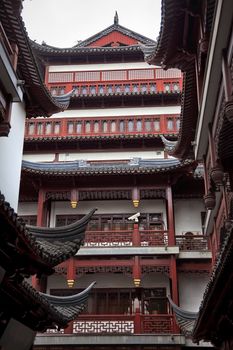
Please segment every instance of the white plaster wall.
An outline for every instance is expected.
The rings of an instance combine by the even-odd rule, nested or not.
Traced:
[[[4,195],[6,199],[14,209],[17,212],[18,205],[19,187],[20,181],[21,167],[23,147],[24,136],[25,122],[25,108],[23,103],[13,103],[11,113],[11,127],[10,132],[8,137],[0,137],[0,190]]]
[[[127,213],[131,214],[139,212],[146,213],[163,213],[163,219],[165,223],[165,226],[167,226],[166,221],[166,208],[164,200],[141,200],[138,208],[134,208],[131,200],[121,200],[115,201],[108,200],[104,201],[80,201],[76,209],[72,209],[69,202],[52,202],[51,209],[51,213],[50,226],[53,227],[55,226],[55,219],[56,215],[64,215],[69,214],[73,215],[77,214],[87,214],[91,209],[96,208],[98,209],[96,214],[108,214]]]
[[[55,157],[55,153],[49,153],[43,154],[45,153],[36,154],[32,153],[34,154],[24,154],[23,156],[23,160],[25,160],[35,162],[49,162],[53,161]]]
[[[172,114],[180,114],[180,106],[174,105],[176,106],[166,106],[150,107],[120,108],[116,108],[82,109],[68,110],[55,114],[50,118],[69,118],[76,117],[74,118],[85,117],[97,117],[130,116],[154,115],[167,114],[171,115]]]
[[[205,211],[204,206],[202,199],[180,199],[174,201],[175,226],[176,234],[176,235],[180,235],[184,232],[191,231],[197,231],[201,234],[201,211]]]
[[[18,206],[18,214],[23,216],[24,215],[37,215],[37,205],[38,207],[37,203],[29,202],[20,202]]]
[[[66,153],[60,153],[59,156],[59,161],[64,161],[85,160],[90,161],[97,160],[95,161],[106,160],[129,160],[133,158],[151,159],[154,158],[163,158],[164,156],[164,152],[162,151],[131,151],[127,150],[127,152],[121,151],[123,152],[110,152],[102,151],[92,152]]]
[[[145,62],[129,62],[125,63],[112,63],[96,64],[92,64],[72,65],[53,65],[49,66],[49,72],[60,72],[81,71],[90,71],[109,70],[128,69],[132,69],[130,68],[137,69],[137,68],[148,69],[154,68],[157,66],[152,66]]]
[[[107,273],[97,273],[93,274],[86,274],[76,278],[74,288],[80,288],[84,289],[95,280],[96,282],[95,288],[135,288],[132,276],[130,275]],[[167,294],[170,294],[169,280],[167,276],[159,273],[151,273],[142,277],[141,284],[142,288],[156,288],[163,287],[167,289]],[[53,275],[48,277],[47,288],[47,293],[49,293],[50,289],[58,289],[67,288],[66,276],[58,275]]]
[[[199,310],[200,304],[203,298],[203,294],[205,290],[205,288],[209,280],[209,276],[206,274],[183,273],[179,273],[178,277],[179,285],[179,291],[180,307],[188,311],[196,312]]]

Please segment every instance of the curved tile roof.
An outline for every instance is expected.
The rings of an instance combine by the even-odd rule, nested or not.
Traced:
[[[101,163],[88,163],[84,161],[61,162],[33,163],[35,162],[23,161],[22,164],[22,171],[28,173],[44,175],[62,176],[83,175],[91,175],[114,174],[123,174],[142,173],[146,174],[155,173],[164,173],[181,169],[185,168],[189,166],[194,166],[197,164],[195,162],[188,160],[181,161],[177,159],[155,159],[147,160],[135,158],[128,162],[120,163],[113,162]]]
[[[43,228],[30,226],[26,226],[22,219],[20,219],[11,207],[8,202],[6,202],[4,197],[0,192],[0,208],[1,230],[1,235],[8,235],[11,245],[5,245],[6,237],[2,242],[4,252],[5,250],[4,256],[10,256],[13,262],[12,268],[17,269],[20,267],[22,274],[41,274],[42,272],[46,274],[52,274],[54,266],[68,259],[76,254],[83,242],[86,227],[95,209],[81,219],[70,225],[57,228]],[[23,251],[23,260],[19,257]]]
[[[0,8],[0,20],[9,40],[17,44],[19,52],[18,59],[17,72],[21,79],[25,81],[25,83],[23,87],[26,94],[26,105],[27,117],[45,116],[49,116],[66,108],[66,106],[55,99],[52,96],[44,84],[42,76],[41,77],[40,67],[33,52],[22,18],[20,14],[21,10],[21,1],[7,0],[2,0]]]
[[[51,305],[61,314],[61,318],[62,318],[68,322],[73,320],[78,317],[78,316],[85,308],[87,304],[89,294],[96,282],[92,282],[86,289],[79,293],[74,295],[62,297],[50,295],[42,293],[39,294],[48,301],[50,305]]]

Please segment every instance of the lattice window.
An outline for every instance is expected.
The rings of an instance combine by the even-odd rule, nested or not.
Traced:
[[[148,133],[149,132],[152,130],[151,121],[150,119],[146,119],[145,124],[145,129]]]
[[[131,70],[128,72],[129,80],[146,79],[154,79],[154,70],[152,69],[145,69],[141,70]]]
[[[79,134],[82,132],[82,122],[80,121],[79,120],[76,124],[76,133]]]
[[[76,72],[75,75],[75,81],[79,82],[88,81],[99,81],[100,79],[100,72],[98,71],[95,71],[91,72]]]
[[[121,85],[115,85],[115,92],[117,93],[121,93]]]
[[[102,85],[101,84],[98,88],[98,93],[100,94],[104,94],[104,86]]]
[[[156,131],[160,131],[160,119],[158,119],[160,118],[156,119],[153,121],[154,129]]]
[[[173,118],[168,118],[167,121],[167,130],[170,130],[168,131],[173,130],[174,130],[174,122]]]
[[[73,134],[74,132],[74,122],[71,121],[67,123],[67,130],[68,134]]]
[[[37,135],[42,135],[43,133],[43,123],[42,122],[38,122],[37,125]]]
[[[142,131],[142,121],[138,119],[136,122],[136,129],[138,132]]]
[[[45,127],[45,134],[48,135],[52,133],[52,123],[50,122],[46,122]]]
[[[51,83],[57,83],[68,82],[72,82],[73,80],[73,72],[52,72],[54,73],[49,73],[48,82]]]
[[[65,93],[65,86],[62,86],[58,87],[58,95],[64,95]]]
[[[55,122],[54,127],[54,134],[60,134],[61,123],[59,122]]]
[[[150,84],[150,92],[152,93],[156,92],[156,84]]]
[[[121,120],[119,124],[119,128],[121,133],[125,131],[125,121],[123,120]]]
[[[88,121],[86,121],[85,124],[85,131],[86,133],[90,133],[91,129],[91,123]]]
[[[111,121],[111,132],[116,132],[116,122],[115,121]]]
[[[30,122],[28,128],[28,133],[29,135],[33,135],[35,132],[35,123],[34,122]]]
[[[154,289],[148,289],[143,291],[142,300],[143,306],[143,310],[145,314],[167,314],[168,312],[168,306],[166,294],[166,288],[158,288]]]
[[[138,93],[139,91],[139,85],[138,84],[134,84],[133,87],[133,91],[134,93]]]
[[[164,83],[164,92],[170,92],[171,91],[171,87],[170,83]]]
[[[141,84],[141,91],[142,93],[146,93],[147,91],[147,84]]]
[[[104,81],[108,81],[123,80],[127,80],[127,72],[125,71],[103,71],[102,74],[102,80]]]
[[[105,134],[108,130],[108,125],[107,121],[103,121],[102,126],[103,131]]]
[[[180,128],[180,118],[176,118],[176,129],[179,130]]]
[[[81,94],[83,95],[87,95],[87,86],[81,86]]]
[[[133,132],[134,130],[133,131],[134,127],[134,123],[133,120],[129,120],[128,123],[128,132]]]
[[[128,85],[124,85],[124,91],[125,93],[129,93],[130,91],[130,85],[126,84]]]
[[[180,89],[179,82],[176,82],[172,83],[172,85],[173,91],[178,93],[179,91],[180,93]]]
[[[95,121],[94,124],[94,132],[97,133],[100,131],[99,128],[100,130],[99,121]]]

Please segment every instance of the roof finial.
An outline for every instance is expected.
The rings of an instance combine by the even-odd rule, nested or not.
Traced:
[[[114,25],[118,25],[119,23],[119,19],[117,11],[115,12],[114,21]]]

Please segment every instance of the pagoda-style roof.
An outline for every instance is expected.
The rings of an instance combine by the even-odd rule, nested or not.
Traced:
[[[200,308],[199,313],[193,332],[193,338],[196,342],[200,340],[211,341],[216,346],[220,346],[223,340],[232,339],[233,326],[233,274],[232,270],[233,262],[233,235],[232,220],[228,220],[230,228],[223,233],[225,238],[223,242],[221,251],[220,252],[209,281],[205,290],[203,300]]]
[[[23,88],[25,95],[27,117],[45,116],[49,116],[62,110],[68,107],[68,103],[57,99],[52,96],[44,84],[42,75],[41,74],[41,67],[34,54],[21,16],[22,2],[21,0],[16,1],[12,0],[2,0],[0,10],[0,20],[9,41],[16,44],[19,52],[18,56],[17,73],[18,77],[23,81]]]
[[[83,175],[87,176],[113,174],[121,175],[128,174],[147,174],[166,173],[178,171],[187,168],[196,166],[196,163],[190,160],[181,161],[177,159],[150,159],[146,160],[144,159],[136,158],[126,162],[97,162],[88,163],[85,161],[59,162],[54,162],[38,163],[26,161],[22,161],[22,169],[23,173],[38,174],[44,176],[70,176],[77,175],[81,176]]]
[[[37,273],[39,275],[43,273],[48,274],[52,274],[54,266],[68,259],[76,254],[83,242],[85,230],[90,219],[95,210],[93,210],[81,219],[70,225],[57,228],[44,228],[40,227],[26,226],[10,206],[8,202],[5,201],[4,196],[0,194],[0,213],[1,233],[2,237],[0,245],[0,254],[3,268],[12,273],[16,271],[20,271],[20,275],[25,276]]]
[[[141,51],[141,45],[155,45],[155,41],[144,36],[120,25],[119,20],[117,13],[116,12],[114,19],[114,24],[106,28],[94,35],[72,47],[66,48],[59,48],[48,45],[44,42],[41,45],[31,41],[32,46],[35,51],[40,54],[55,54],[70,55],[74,54],[77,55],[103,53],[110,52],[114,52]]]
[[[203,52],[207,50],[208,46],[208,37],[211,27],[214,12],[215,0],[211,0],[207,1],[205,24],[203,42],[199,43],[199,38],[197,38],[196,21],[202,10],[199,2],[191,1],[187,4],[182,0],[175,1],[171,0],[162,0],[162,14],[160,32],[157,44],[153,47],[142,47],[146,62],[152,64],[159,65],[166,69],[171,68],[180,68],[184,74],[183,78],[182,101],[181,105],[180,130],[177,143],[172,146],[167,144],[169,146],[167,149],[169,154],[179,158],[183,158],[192,156],[192,142],[195,137],[195,132],[198,114],[197,97],[195,62],[197,51]]]

